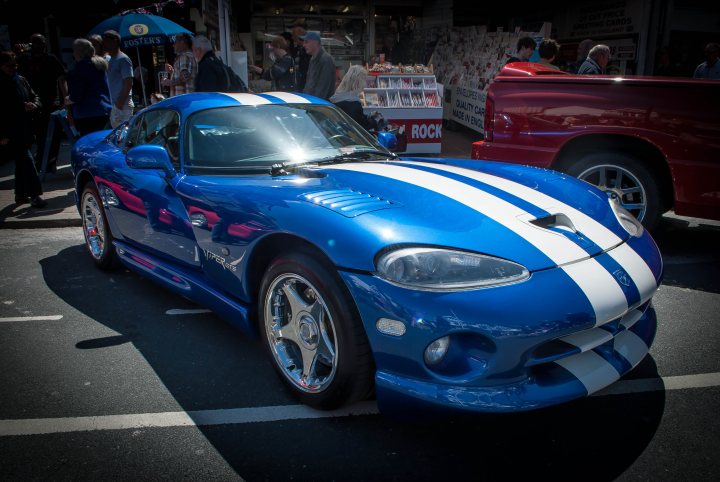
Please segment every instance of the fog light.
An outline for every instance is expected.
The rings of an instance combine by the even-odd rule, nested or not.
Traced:
[[[446,354],[449,346],[450,340],[449,336],[445,336],[436,340],[427,347],[424,354],[424,358],[425,362],[429,365],[434,365],[440,362]]]
[[[404,335],[406,331],[406,327],[404,323],[400,321],[384,318],[379,318],[376,323],[376,327],[381,333],[393,336],[400,336]]]

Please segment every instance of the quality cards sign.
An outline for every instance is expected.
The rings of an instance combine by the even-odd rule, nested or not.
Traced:
[[[451,119],[474,130],[482,133],[484,124],[484,114],[486,95],[484,91],[457,86],[452,89],[451,103],[452,103]]]

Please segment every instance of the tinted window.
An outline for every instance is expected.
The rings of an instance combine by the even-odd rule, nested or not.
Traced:
[[[333,106],[322,106],[306,104],[268,104],[256,106],[242,106],[212,109],[196,113],[188,121],[187,166],[220,169],[270,166],[279,162],[300,162],[321,159],[355,150],[370,149],[384,150],[376,140],[341,111]]]
[[[156,109],[148,112],[137,118],[131,127],[128,136],[126,144],[128,148],[146,144],[150,144],[163,146],[167,151],[173,164],[176,169],[180,169],[179,152],[179,123],[180,121],[178,113],[172,110],[162,109]]]
[[[118,147],[123,148],[125,145],[126,140],[129,129],[129,124],[126,122],[119,126],[108,135],[107,140],[111,143]]]

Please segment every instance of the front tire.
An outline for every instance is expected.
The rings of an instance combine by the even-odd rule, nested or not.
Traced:
[[[113,238],[98,190],[94,183],[90,182],[85,185],[82,192],[81,199],[81,214],[83,225],[83,231],[86,247],[90,255],[97,267],[104,270],[109,270],[117,266],[117,256],[113,242]]]
[[[302,402],[315,408],[328,410],[367,397],[371,391],[374,377],[374,365],[368,341],[354,303],[338,274],[312,257],[309,253],[300,252],[282,255],[273,260],[262,281],[259,299],[259,329],[263,343],[276,369],[285,383]]]
[[[622,206],[632,214],[649,230],[653,229],[659,222],[664,210],[664,205],[660,190],[659,181],[642,162],[631,156],[618,152],[609,151],[593,153],[586,155],[566,169],[567,173],[596,186],[602,190],[610,197],[618,200]]]

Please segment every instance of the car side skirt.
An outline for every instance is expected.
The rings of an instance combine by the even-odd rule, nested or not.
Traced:
[[[115,240],[114,244],[120,261],[130,269],[179,294],[211,310],[219,316],[237,327],[250,336],[257,338],[258,334],[250,315],[251,307],[238,302],[219,290],[209,285],[203,278],[202,273],[194,273],[181,267],[169,263],[125,243]]]

